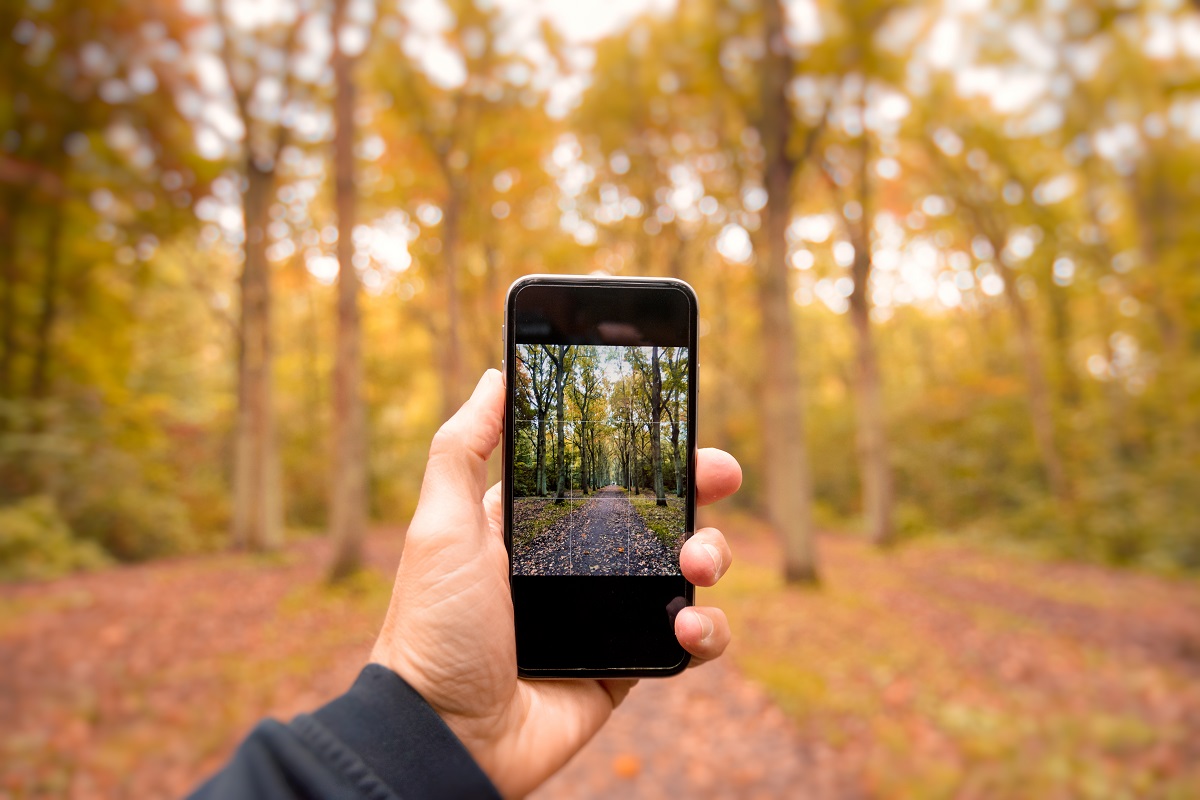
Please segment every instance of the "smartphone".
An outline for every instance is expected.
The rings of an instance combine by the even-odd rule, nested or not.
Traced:
[[[690,661],[674,635],[674,617],[693,601],[694,589],[679,570],[679,549],[694,529],[697,298],[690,285],[675,279],[538,275],[516,280],[507,294],[504,334],[506,390],[503,492],[519,675],[531,678],[655,677],[679,673]]]

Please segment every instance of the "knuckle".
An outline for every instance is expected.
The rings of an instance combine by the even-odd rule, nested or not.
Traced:
[[[446,455],[460,450],[464,444],[464,438],[462,433],[454,423],[453,419],[443,424],[435,433],[431,441],[429,452],[430,456]]]
[[[429,453],[430,458],[452,456],[464,456],[477,458],[486,461],[490,452],[486,436],[469,423],[456,416],[445,422],[435,433],[431,441]]]

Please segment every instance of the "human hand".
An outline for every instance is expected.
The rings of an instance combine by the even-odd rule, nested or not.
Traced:
[[[627,680],[518,680],[513,611],[509,586],[509,561],[503,533],[502,495],[499,484],[486,491],[486,461],[501,440],[504,405],[503,377],[497,370],[488,370],[465,405],[435,434],[416,512],[409,527],[388,613],[370,660],[398,673],[436,710],[505,797],[526,795],[562,767],[598,730],[637,681]],[[721,655],[730,640],[730,630],[724,613],[717,608],[691,607],[678,613],[675,634],[696,665]],[[680,550],[681,571],[691,583],[713,586],[732,562],[729,548],[721,532],[708,528],[697,531]],[[734,458],[720,450],[702,449],[697,454],[697,501],[705,505],[734,493],[741,483],[741,469]]]

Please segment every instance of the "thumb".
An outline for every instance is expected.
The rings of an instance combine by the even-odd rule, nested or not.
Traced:
[[[503,377],[499,371],[491,369],[484,373],[470,398],[437,432],[432,441],[417,516],[429,511],[446,522],[465,514],[478,514],[486,486],[486,462],[499,443],[503,426],[504,394]]]

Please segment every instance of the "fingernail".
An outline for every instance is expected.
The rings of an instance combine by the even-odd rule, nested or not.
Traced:
[[[491,391],[491,384],[496,383],[503,387],[503,375],[498,370],[492,369],[488,369],[480,378],[472,392],[468,402],[473,401]]]
[[[705,615],[696,611],[692,611],[692,614],[699,620],[702,632],[702,635],[700,641],[702,642],[708,639],[713,632],[714,626],[712,620]]]
[[[719,550],[714,546],[710,544],[704,543],[703,546],[708,553],[713,563],[713,576],[719,576],[723,565],[723,557]]]
[[[500,375],[498,371],[494,369],[487,369],[477,383],[477,385],[474,391],[477,392],[491,382],[495,382],[494,372],[496,376]]]

